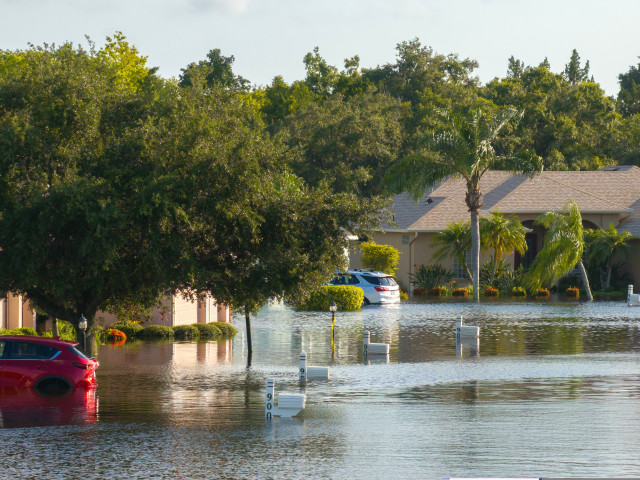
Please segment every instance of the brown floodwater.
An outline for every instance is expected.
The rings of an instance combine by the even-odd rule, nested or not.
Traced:
[[[331,313],[298,312],[279,304],[264,309],[252,320],[254,351],[249,364],[244,323],[237,320],[238,336],[228,341],[157,343],[134,342],[121,346],[100,346],[97,389],[77,390],[62,398],[44,398],[30,391],[0,393],[0,479],[69,479],[353,478],[540,477],[640,477],[640,309],[617,303],[569,303],[497,301],[478,304],[442,302],[366,308],[359,312],[337,314],[334,349],[330,337]],[[306,407],[298,418],[265,420],[265,379],[275,378],[277,392],[306,393]],[[297,378],[299,352],[306,351],[310,365],[330,366],[330,380],[300,383]],[[391,344],[389,358],[362,358],[362,330],[371,330],[371,341]],[[455,316],[462,313],[466,323],[480,326],[480,340],[455,344]]]

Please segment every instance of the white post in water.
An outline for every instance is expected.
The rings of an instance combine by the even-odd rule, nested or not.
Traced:
[[[479,336],[479,327],[475,326],[469,326],[463,325],[463,320],[460,314],[456,319],[456,339],[458,340],[464,337],[475,336],[475,337]]]
[[[628,288],[628,295],[627,302],[628,306],[640,306],[640,294],[634,294],[633,291],[633,285],[629,285]]]
[[[299,380],[302,381],[306,381],[307,377],[307,363],[306,354],[305,352],[301,352],[299,358]]]
[[[366,358],[369,355],[388,355],[390,348],[389,344],[381,343],[370,343],[370,331],[363,331],[363,353]]]
[[[265,416],[267,420],[271,420],[273,416],[274,406],[274,379],[268,377],[267,381],[266,396],[266,401]]]

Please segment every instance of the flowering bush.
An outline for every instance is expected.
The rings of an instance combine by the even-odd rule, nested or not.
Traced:
[[[448,294],[449,292],[446,286],[436,286],[438,287],[430,288],[428,292],[430,296],[444,296]]]
[[[424,296],[426,292],[425,288],[421,287],[416,287],[415,289],[414,287],[413,294],[415,296]]]
[[[516,297],[525,297],[526,295],[526,291],[524,287],[513,287],[511,294]]]
[[[496,297],[499,295],[499,290],[493,287],[488,287],[483,292],[485,296]]]
[[[575,298],[575,299],[579,298],[579,289],[575,287],[570,287],[566,289],[566,296],[569,298]]]
[[[545,288],[542,288],[538,290],[536,294],[536,297],[541,298],[547,298],[550,296],[550,292],[549,290]]]
[[[103,331],[102,335],[105,341],[116,342],[120,343],[126,341],[127,337],[125,333],[120,330],[113,328],[109,328]]]
[[[400,290],[400,299],[404,301],[408,300],[408,293],[406,291],[402,290]]]
[[[468,296],[469,294],[469,290],[466,288],[456,288],[452,291],[452,295],[455,296]]]

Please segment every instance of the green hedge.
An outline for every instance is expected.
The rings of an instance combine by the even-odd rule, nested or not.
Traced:
[[[215,325],[221,332],[223,336],[228,337],[232,337],[236,335],[238,331],[237,330],[232,324],[225,322],[212,322],[212,325]]]
[[[192,339],[197,338],[201,335],[199,329],[192,325],[180,325],[172,327],[174,332],[174,338],[179,339]]]
[[[198,323],[191,325],[196,328],[197,328],[200,334],[200,338],[218,338],[222,336],[222,332],[218,327],[216,323]]]
[[[364,300],[364,293],[362,289],[354,286],[324,286],[312,294],[306,302],[298,305],[298,310],[315,311],[329,311],[331,300],[336,303],[338,311],[351,311],[360,309]]]
[[[2,328],[0,331],[0,335],[17,335],[38,336],[36,330],[30,327],[21,327],[10,330]]]
[[[141,329],[137,334],[137,338],[149,339],[166,338],[170,338],[174,336],[174,331],[171,327],[159,325],[149,325]]]
[[[627,297],[627,292],[621,291],[611,291],[607,292],[599,291],[593,291],[593,296],[595,300],[618,301],[626,301]]]

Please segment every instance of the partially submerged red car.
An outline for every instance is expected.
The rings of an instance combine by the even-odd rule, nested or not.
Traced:
[[[96,360],[90,358],[77,348],[78,342],[65,341],[58,338],[49,338],[29,336],[0,336],[0,388],[4,389],[9,388],[32,387],[43,393],[55,393],[68,391],[78,386],[92,386],[96,384],[95,372],[99,364]]]

